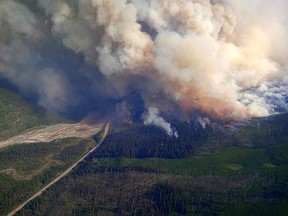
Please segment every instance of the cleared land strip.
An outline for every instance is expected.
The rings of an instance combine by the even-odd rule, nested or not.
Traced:
[[[109,131],[110,125],[111,124],[107,123],[102,136],[101,139],[98,144],[87,153],[70,167],[60,175],[51,182],[36,193],[27,200],[20,205],[15,209],[8,214],[7,216],[13,216],[31,201],[42,194],[45,191],[50,187],[56,183],[61,179],[68,174],[82,161],[89,155],[98,148],[103,141],[107,135]]]
[[[103,125],[102,124],[98,125],[90,125],[79,123],[77,124],[60,124],[42,127],[33,129],[27,132],[13,137],[7,140],[3,141],[0,142],[0,148],[2,148],[10,145],[19,144],[23,144],[45,142],[50,142],[57,139],[60,139],[72,137],[86,138],[90,137],[99,132]]]

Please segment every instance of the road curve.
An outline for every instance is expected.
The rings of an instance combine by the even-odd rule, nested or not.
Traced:
[[[68,174],[81,162],[89,155],[99,147],[107,135],[109,131],[110,126],[109,122],[108,122],[105,127],[104,132],[99,143],[87,153],[76,162],[70,167],[60,175],[44,187],[39,191],[32,196],[27,200],[20,205],[8,214],[7,216],[13,216],[31,201],[42,194],[45,191],[61,179]]]

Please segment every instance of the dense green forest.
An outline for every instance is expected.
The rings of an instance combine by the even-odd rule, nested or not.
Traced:
[[[196,122],[175,122],[171,125],[178,133],[178,137],[168,135],[159,128],[138,123],[127,125],[114,125],[112,129],[100,147],[67,176],[54,185],[16,214],[19,215],[162,215],[288,215],[288,114],[283,114],[225,126],[220,122],[209,125],[204,129]],[[94,141],[71,138],[44,143],[17,145],[0,149],[0,215],[4,215],[56,177],[91,148],[100,140],[103,131],[94,137]],[[5,139],[29,128],[53,122],[53,118],[45,116],[39,108],[30,106],[28,102],[13,93],[3,90],[0,94],[0,114],[1,139]]]
[[[116,127],[111,131],[97,151],[93,155],[93,157],[118,157],[141,158],[153,157],[176,158],[180,158],[187,157],[195,152],[196,148],[207,141],[209,132],[211,134],[211,129],[204,130],[204,129],[194,123],[179,122],[175,126],[179,132],[179,137],[169,136],[156,126],[144,126],[140,124],[133,124],[120,127],[121,126]]]
[[[78,159],[82,156],[91,148],[95,145],[95,142],[91,140],[84,140],[73,138],[69,138],[61,140],[56,140],[50,143],[38,143],[17,145],[7,148],[0,149],[0,215],[4,215],[18,205],[24,200],[28,198],[60,174],[70,166]]]
[[[232,128],[226,128],[215,125],[205,130],[188,123],[177,123],[181,125],[186,125],[182,132],[176,124],[180,141],[168,136],[161,130],[136,124],[121,128],[115,127],[101,149],[78,166],[70,175],[63,179],[42,195],[27,205],[18,215],[151,215],[268,215],[288,215],[288,146],[287,121],[288,115],[284,114],[264,119],[256,119]],[[171,156],[172,149],[177,145],[182,146],[181,140],[189,137],[192,131],[197,131],[189,143],[190,147],[188,153]],[[141,144],[156,149],[163,145],[163,150],[158,150],[158,153],[148,151],[144,146],[141,150]],[[140,136],[143,141],[138,141]]]
[[[274,145],[283,143],[288,141],[288,136],[287,132],[288,128],[288,114],[283,114],[264,119],[256,119],[249,122],[243,123],[227,128],[219,123],[214,124],[204,129],[196,122],[176,122],[172,125],[178,132],[178,137],[168,135],[158,128],[154,126],[144,126],[140,124],[134,124],[123,126],[114,127],[98,150],[94,153],[93,157],[101,158],[106,157],[150,158],[152,157],[171,158],[185,158],[201,151],[207,151],[216,148],[221,148],[229,146],[234,146],[255,148],[264,146],[268,146],[272,150]]]
[[[4,148],[0,148],[0,215],[5,215],[14,208],[60,174],[95,145],[95,141],[91,140],[84,140],[73,138],[57,140],[47,143],[19,144]],[[18,94],[5,89],[0,88],[0,140],[4,140],[35,127],[52,124],[59,122],[70,122],[54,114],[46,114],[43,109],[23,98]]]

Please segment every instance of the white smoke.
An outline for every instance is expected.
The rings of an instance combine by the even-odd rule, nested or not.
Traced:
[[[28,35],[35,38],[40,36],[40,32],[35,28],[35,24],[37,23],[36,19],[32,13],[30,12],[28,8],[21,4],[12,0],[2,0],[0,3],[0,26],[2,30],[1,33],[1,37],[4,37],[13,31],[24,34]],[[5,29],[7,31],[2,31]]]
[[[264,82],[268,82],[278,74],[280,69],[280,64],[270,56],[273,41],[262,26],[258,24],[258,14],[249,14],[249,17],[253,17],[251,23],[245,23],[246,19],[241,23],[240,14],[242,17],[241,7],[245,6],[249,7],[248,2],[238,5],[228,2],[224,4],[212,2],[208,0],[201,1],[193,0],[173,0],[169,1],[159,0],[133,0],[129,2],[125,0],[85,1],[79,1],[79,8],[78,13],[68,1],[53,1],[53,5],[40,0],[41,5],[53,16],[54,25],[53,29],[55,33],[65,35],[63,39],[64,44],[77,52],[84,52],[87,59],[95,61],[103,73],[109,76],[116,74],[141,74],[149,77],[153,73],[153,79],[157,79],[167,97],[172,99],[181,106],[184,112],[188,113],[199,110],[222,119],[230,119],[237,120],[270,115],[273,111],[271,104],[258,95],[253,93],[242,94],[247,90],[256,88]],[[142,31],[141,26],[138,21],[144,22],[155,32],[153,37]],[[255,9],[260,5],[255,4]],[[276,18],[274,23],[279,23]],[[85,25],[85,30],[80,29]],[[89,50],[94,46],[94,51]],[[95,38],[90,37],[94,34]]]
[[[198,117],[197,120],[201,127],[204,129],[208,126],[206,125],[210,125],[211,124],[211,120],[207,117]]]
[[[288,17],[286,11],[288,4],[282,0],[249,1],[215,0],[68,0],[37,0],[37,4],[32,7],[15,0],[0,2],[0,73],[15,83],[40,92],[44,99],[41,104],[54,107],[59,103],[65,107],[69,93],[69,85],[77,87],[75,83],[69,83],[61,73],[69,74],[55,69],[50,78],[43,73],[54,68],[41,68],[40,87],[34,87],[28,77],[32,74],[34,78],[38,66],[28,67],[22,70],[23,66],[38,54],[39,62],[45,61],[45,49],[34,55],[33,44],[39,44],[48,36],[53,41],[60,41],[65,47],[86,60],[83,64],[97,66],[111,89],[115,89],[115,98],[128,96],[130,87],[138,90],[147,107],[158,107],[157,111],[148,109],[148,114],[155,117],[157,124],[164,124],[168,133],[169,124],[162,118],[156,118],[160,112],[174,112],[166,107],[174,107],[185,116],[190,116],[199,111],[206,116],[211,116],[224,120],[241,121],[249,118],[266,116],[281,111],[287,111],[286,98],[287,86],[286,77],[288,49],[285,45],[288,34],[286,23]],[[21,60],[13,59],[13,55],[5,55],[10,49],[13,53],[20,49]],[[89,72],[88,76],[98,81],[99,74]],[[53,90],[50,86],[58,85],[63,82],[65,84]],[[44,31],[48,31],[52,35],[45,36]],[[26,41],[30,42],[23,48]]]
[[[154,125],[161,128],[165,130],[168,135],[171,136],[173,135],[173,131],[171,127],[171,124],[167,122],[161,117],[159,115],[159,110],[157,108],[153,107],[149,107],[147,111],[148,112],[143,115],[144,124],[147,125]],[[177,135],[178,137],[178,132]]]
[[[44,36],[39,27],[39,23],[35,15],[30,11],[28,7],[17,1],[11,0],[4,0],[0,2],[0,72],[1,78],[4,77],[22,90],[26,92],[38,93],[40,104],[49,109],[58,111],[66,108],[69,100],[67,93],[68,85],[65,79],[61,73],[52,67],[46,66],[45,59],[35,49],[33,45],[37,46],[39,42]]]

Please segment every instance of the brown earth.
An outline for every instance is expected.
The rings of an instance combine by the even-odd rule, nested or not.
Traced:
[[[103,125],[104,124],[91,125],[80,123],[76,124],[60,124],[40,127],[32,129],[29,131],[19,135],[13,137],[7,140],[3,141],[0,142],[0,148],[2,148],[10,145],[19,144],[24,144],[46,142],[48,143],[54,140],[72,137],[83,138],[87,138],[91,137],[96,134],[100,131]]]

